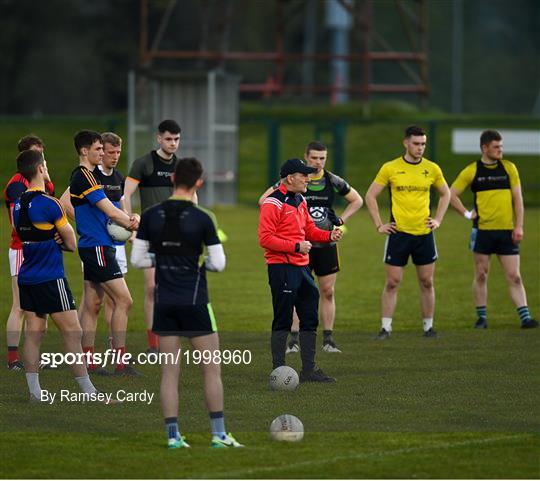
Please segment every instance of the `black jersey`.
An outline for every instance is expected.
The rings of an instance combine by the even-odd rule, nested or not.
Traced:
[[[124,176],[114,168],[111,174],[105,174],[101,169],[99,165],[93,172],[97,182],[101,184],[107,197],[116,207],[120,207],[120,201],[123,196],[125,183]]]
[[[310,179],[304,196],[307,202],[310,215],[318,228],[325,230],[333,230],[333,225],[329,216],[330,211],[333,215],[333,205],[336,193],[342,196],[347,195],[351,189],[350,185],[342,178],[324,169],[322,178],[316,179]]]
[[[194,204],[189,200],[173,197],[168,200],[149,208],[143,213],[137,235],[138,239],[149,241],[150,245],[149,251],[156,255],[156,283],[155,300],[156,304],[171,305],[192,305],[209,303],[205,268],[201,258],[204,246],[216,245],[220,243],[217,233],[215,217],[213,213]]]

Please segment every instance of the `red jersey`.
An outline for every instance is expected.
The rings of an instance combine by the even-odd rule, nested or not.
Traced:
[[[28,189],[28,182],[20,173],[16,173],[8,182],[4,190],[5,204],[7,208],[10,223],[13,227],[13,209],[15,201]],[[22,243],[16,231],[12,228],[12,237],[10,245],[10,249],[22,249]],[[50,195],[54,196],[54,186],[52,182],[48,181],[45,185],[46,192]]]
[[[290,264],[298,266],[309,265],[309,255],[297,252],[297,244],[304,240],[326,243],[330,242],[331,231],[324,230],[317,228],[309,214],[306,201],[302,195],[289,192],[283,184],[266,198],[260,209],[259,242],[265,251],[266,264]]]

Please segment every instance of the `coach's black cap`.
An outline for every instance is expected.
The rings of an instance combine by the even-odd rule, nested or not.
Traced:
[[[280,172],[280,178],[284,178],[288,175],[291,175],[296,173],[309,174],[313,173],[317,171],[317,169],[312,167],[307,166],[303,161],[298,158],[288,159],[281,167]]]

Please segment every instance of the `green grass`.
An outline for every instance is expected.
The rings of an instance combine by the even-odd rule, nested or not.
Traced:
[[[185,366],[181,386],[180,422],[193,450],[166,451],[159,400],[159,368],[143,365],[144,379],[95,379],[97,387],[107,392],[148,390],[157,394],[152,404],[134,403],[113,406],[59,403],[49,406],[28,404],[24,375],[0,369],[0,449],[6,454],[0,466],[0,477],[18,478],[514,478],[537,478],[539,474],[539,364],[540,330],[522,332],[499,266],[494,262],[490,279],[489,329],[480,332],[471,328],[475,318],[471,292],[472,262],[466,247],[469,224],[450,211],[437,237],[440,256],[436,274],[437,303],[435,325],[440,334],[439,340],[422,338],[418,291],[413,267],[408,266],[399,296],[392,339],[381,344],[372,340],[379,327],[379,301],[384,277],[382,264],[383,238],[376,233],[364,209],[352,218],[340,249],[342,272],[338,275],[336,339],[344,351],[342,355],[317,353],[320,366],[339,380],[335,386],[302,385],[295,393],[271,393],[265,384],[270,370],[269,331],[272,316],[270,298],[262,252],[257,243],[257,210],[246,206],[214,209],[229,239],[225,246],[229,264],[224,274],[209,274],[211,297],[225,349],[250,349],[254,361],[248,366],[223,366],[227,427],[247,446],[245,450],[211,452],[199,369],[193,365]],[[533,314],[540,313],[539,271],[540,265],[540,210],[528,208],[522,250],[522,272]],[[134,353],[145,348],[142,303],[142,273],[131,268],[127,279],[135,301],[129,324],[128,345]],[[301,418],[307,431],[303,441],[294,445],[271,442],[266,431],[274,416],[288,412]],[[68,368],[42,372],[42,388],[51,390],[76,389]],[[77,299],[81,290],[80,264],[76,254],[65,254],[71,287]],[[42,350],[61,351],[58,333],[51,324]],[[0,312],[6,318],[11,298],[7,282],[0,296]],[[3,245],[8,241],[4,215],[0,225]],[[105,349],[105,337],[101,321],[97,345]],[[8,266],[0,263],[0,276],[8,280]],[[300,367],[297,355],[289,358],[293,367]]]

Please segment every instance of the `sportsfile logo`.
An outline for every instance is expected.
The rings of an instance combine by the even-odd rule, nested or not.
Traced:
[[[41,353],[41,365],[54,368],[63,365],[70,365],[97,364],[104,368],[108,365],[128,364],[149,365],[161,365],[165,364],[176,365],[182,360],[186,364],[200,364],[249,365],[252,361],[252,354],[250,350],[185,350],[179,349],[175,352],[163,353],[165,352],[153,353],[140,352],[137,356],[115,349],[108,349],[103,353],[98,352],[70,353]]]
[[[173,364],[178,364],[181,354],[181,349],[174,353],[148,353],[144,352],[140,353],[135,357],[129,353],[114,349],[108,349],[103,353],[98,352],[68,353],[60,353],[58,352],[41,354],[41,364],[55,368],[62,365],[70,365],[97,364],[102,366],[122,364],[128,365],[136,363],[140,365]]]

